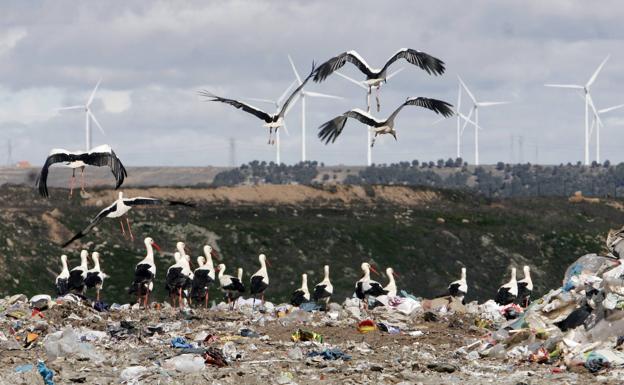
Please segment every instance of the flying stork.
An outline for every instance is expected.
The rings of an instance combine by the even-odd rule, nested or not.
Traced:
[[[353,118],[371,127],[376,138],[379,135],[388,134],[392,135],[396,141],[396,131],[394,127],[394,121],[399,112],[406,106],[417,106],[425,108],[447,117],[454,115],[451,104],[440,100],[422,97],[410,97],[396,109],[392,113],[389,117],[384,120],[377,119],[368,113],[358,108],[348,111],[341,115],[325,123],[319,127],[318,137],[327,144],[335,141],[342,132],[348,118]],[[373,148],[375,141],[374,137],[371,144]]]
[[[88,226],[75,235],[68,241],[61,246],[64,248],[76,240],[81,238],[88,234],[99,222],[105,218],[119,218],[126,214],[132,207],[146,205],[168,205],[172,206],[179,205],[190,207],[194,207],[194,205],[189,203],[179,201],[175,201],[160,199],[143,197],[127,198],[123,198],[123,194],[120,190],[117,200],[107,207],[102,210],[93,218],[91,220]],[[130,238],[134,241],[134,236],[132,233],[128,217],[126,217],[126,222]],[[122,234],[125,235],[124,225],[121,219],[120,220]]]
[[[387,82],[390,77],[394,76],[398,71],[393,74],[387,75],[388,68],[395,62],[400,59],[406,59],[409,63],[417,66],[426,71],[428,74],[439,75],[443,74],[445,70],[444,62],[426,53],[409,48],[402,48],[389,58],[381,69],[369,66],[359,53],[354,50],[344,52],[328,60],[319,66],[315,72],[314,81],[321,82],[334,72],[341,68],[348,62],[354,64],[360,71],[366,75],[366,81],[362,82],[368,87],[368,95],[370,95],[374,86],[378,92],[376,96],[377,106],[378,112],[380,108],[379,95],[379,90],[382,84]]]
[[[86,166],[93,166],[97,167],[108,166],[116,180],[115,190],[123,184],[124,180],[127,175],[127,171],[115,153],[109,145],[100,145],[88,151],[76,151],[72,152],[64,149],[52,149],[45,162],[36,181],[36,185],[41,196],[45,197],[49,196],[47,185],[47,180],[49,169],[54,164],[61,163],[65,166],[72,169],[72,176],[70,180],[70,191],[69,196],[71,197],[73,192],[75,177],[75,172],[78,167],[81,171],[81,191],[84,191],[85,184],[84,179],[84,170]]]
[[[253,115],[265,122],[263,126],[269,129],[269,144],[274,144],[274,140],[272,140],[272,135],[274,131],[276,132],[281,127],[285,127],[284,118],[294,104],[292,104],[293,100],[299,97],[301,91],[309,79],[313,76],[315,69],[314,63],[313,63],[311,72],[304,80],[290,95],[279,109],[274,114],[270,114],[258,108],[237,100],[219,97],[206,90],[199,91],[199,95],[208,98],[207,101],[213,101],[226,103]]]

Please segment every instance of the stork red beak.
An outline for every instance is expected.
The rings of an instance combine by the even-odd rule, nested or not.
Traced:
[[[213,258],[220,259],[218,254],[213,248],[210,253]]]
[[[392,274],[396,277],[400,277],[400,276],[397,272],[393,271]]]
[[[221,270],[217,267],[215,267],[215,272],[219,272]]]
[[[379,275],[379,273],[371,264],[370,269],[371,271],[378,275]]]
[[[272,266],[269,260],[267,259],[265,259],[265,261],[270,268]]]
[[[159,245],[154,242],[152,242],[152,245],[156,250],[161,251],[161,249]]]

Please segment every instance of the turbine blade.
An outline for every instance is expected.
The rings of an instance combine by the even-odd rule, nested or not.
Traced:
[[[72,106],[64,107],[56,109],[56,111],[68,110],[81,109],[85,109],[85,106],[83,105],[74,105],[76,106]]]
[[[497,105],[509,104],[511,102],[506,101],[503,101],[499,102],[481,102],[477,103],[477,106],[481,107],[485,107]]]
[[[102,80],[101,78],[100,78],[93,90],[86,104],[87,107],[89,107],[93,101],[95,95],[100,84]]]
[[[315,92],[308,91],[304,91],[302,92],[306,95],[304,96],[317,97],[324,98],[337,99],[341,100],[344,99],[343,97],[326,94]]]
[[[461,85],[475,104],[477,103],[477,101],[475,97],[472,93],[459,75],[458,74],[458,79]]]
[[[462,94],[461,89],[462,89],[460,84],[459,86],[458,89],[457,108],[456,106],[458,112],[459,111],[462,109],[460,108],[461,104]]]
[[[282,94],[277,100],[276,103],[277,108],[279,109],[279,106],[281,106],[284,99],[288,96],[289,92],[292,88],[294,86],[297,84],[297,80],[294,80]]]
[[[584,89],[584,87],[579,85],[563,84],[544,84],[545,87],[560,88],[565,88],[580,89]]]
[[[286,136],[290,136],[290,134],[286,125],[285,120],[284,123],[282,126],[283,127],[285,132],[288,135]]]
[[[248,98],[244,97],[246,98],[240,98],[244,100],[245,100],[258,102],[270,104],[275,106],[276,104],[277,106],[277,101],[268,99],[256,98]]]
[[[405,69],[403,68],[405,67],[401,67],[386,77],[386,79],[390,79],[398,74]]]
[[[104,130],[93,114],[92,114],[90,110],[87,110],[87,113],[88,115],[93,121],[99,129],[103,135],[107,135],[106,134]]]
[[[335,73],[339,76],[357,85],[362,88],[366,89],[366,90],[370,89],[365,85],[364,82],[358,81],[352,78],[337,71]]]
[[[297,94],[290,104],[289,103],[288,107],[284,113],[284,118],[288,113],[294,106],[297,102],[301,96],[301,93]]]
[[[622,104],[614,106],[599,110],[598,113],[601,114],[605,113],[622,108],[623,106],[624,108],[624,104]]]
[[[599,114],[593,102],[593,100],[590,93],[588,93],[586,94],[587,100],[593,112],[594,118],[598,123],[600,125],[602,125],[601,118],[600,120]]]
[[[467,117],[463,114],[459,112],[456,113],[464,120],[468,123],[472,124],[472,125],[477,127],[479,129],[484,129],[475,123],[477,122],[475,122],[470,119],[470,114],[469,117]],[[460,136],[463,132],[463,127],[461,131],[460,132]]]
[[[586,85],[586,88],[589,88],[595,81],[597,77],[606,63],[610,57],[610,55],[607,55],[606,57],[601,63],[593,74],[589,80]]]
[[[466,127],[470,121],[470,119],[477,107],[473,106],[470,111],[467,117],[467,118],[464,119],[465,121],[460,131],[460,135],[463,135],[463,133]]]
[[[303,84],[302,83],[301,77],[299,75],[297,71],[293,61],[290,55],[288,55],[288,59],[290,63],[292,69],[295,75],[299,85]]]

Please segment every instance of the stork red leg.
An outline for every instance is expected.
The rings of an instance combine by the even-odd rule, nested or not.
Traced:
[[[134,237],[132,232],[131,229],[131,225],[130,225],[128,217],[126,215],[126,221],[128,230],[130,237],[131,240],[134,241]]]
[[[119,222],[121,227],[122,235],[125,236],[125,232],[123,224],[123,222],[121,219]]]
[[[70,187],[69,198],[71,198],[73,193],[73,189],[75,181],[75,169],[72,170],[72,175],[70,179]]]

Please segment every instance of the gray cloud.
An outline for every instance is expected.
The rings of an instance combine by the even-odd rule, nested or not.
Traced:
[[[94,130],[94,143],[109,142],[128,165],[227,165],[230,138],[236,138],[239,162],[255,159],[274,160],[275,148],[266,145],[267,135],[258,120],[230,107],[202,102],[195,92],[203,88],[231,97],[275,98],[294,80],[286,56],[291,53],[301,74],[308,71],[313,59],[319,62],[345,50],[356,49],[372,64],[381,63],[399,47],[413,47],[442,58],[447,64],[447,74],[433,78],[409,65],[381,90],[383,116],[408,96],[429,96],[456,102],[457,86],[456,75],[460,74],[480,100],[511,100],[513,104],[481,110],[481,162],[510,161],[510,136],[524,136],[524,161],[536,161],[536,144],[540,163],[574,162],[582,158],[583,134],[583,103],[572,91],[543,88],[545,82],[584,83],[607,53],[613,55],[593,88],[593,96],[600,108],[624,102],[624,75],[621,71],[624,5],[618,1],[604,1],[598,6],[580,1],[448,1],[426,6],[419,2],[397,0],[381,7],[374,1],[227,1],[130,1],[126,2],[18,1],[4,3],[0,25],[0,140],[14,138],[14,158],[40,163],[52,147],[83,148],[84,117],[78,112],[54,114],[54,107],[83,102],[100,76],[105,80],[92,109],[108,133],[106,137]],[[364,107],[362,90],[334,76],[321,84],[310,85],[312,90],[344,96],[345,101],[307,100],[308,157],[330,164],[362,164],[365,160],[365,132],[363,126],[349,122],[344,134],[333,147],[321,144],[315,136],[316,126],[351,107]],[[373,149],[375,163],[415,159],[430,160],[455,156],[455,121],[431,125],[438,118],[427,110],[405,109],[397,122],[399,142],[383,139]],[[602,133],[602,157],[624,162],[620,149],[624,111],[614,111]],[[298,162],[300,145],[300,108],[296,105],[287,120],[291,136],[282,135],[282,160],[289,163]],[[473,131],[464,133],[464,159],[473,160]],[[355,69],[346,67],[344,73],[361,78]]]

